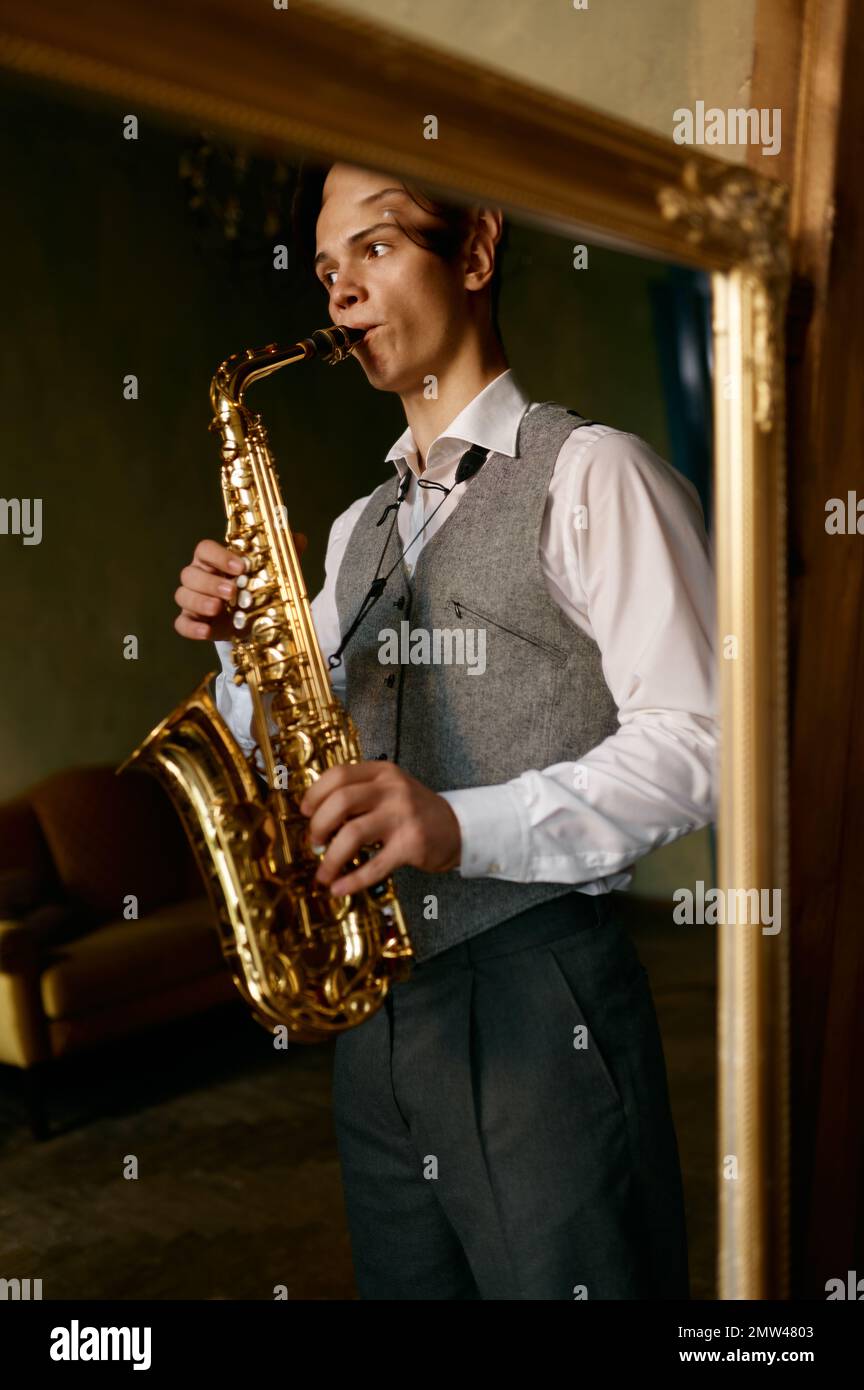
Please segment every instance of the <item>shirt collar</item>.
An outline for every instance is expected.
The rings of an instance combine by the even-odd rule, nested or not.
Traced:
[[[458,462],[467,447],[474,444],[508,456],[515,456],[520,421],[530,402],[509,367],[481,390],[457,415],[447,428],[438,435],[429,448],[424,472],[420,474],[416,443],[409,424],[388,452],[385,461],[394,463],[401,480],[409,470],[417,476],[441,478],[449,472],[455,473]]]

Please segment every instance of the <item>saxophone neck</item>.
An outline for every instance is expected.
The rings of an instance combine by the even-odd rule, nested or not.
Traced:
[[[236,406],[242,406],[246,390],[256,382],[289,365],[316,357],[334,365],[345,360],[354,350],[365,335],[365,330],[336,327],[318,330],[311,337],[283,347],[273,343],[258,349],[250,349],[227,358],[220,365],[211,383],[211,399],[215,408],[218,400],[225,400]]]
[[[332,365],[345,361],[365,336],[365,330],[334,326],[313,332],[311,337],[286,346],[273,343],[257,349],[250,349],[227,358],[221,363],[211,381],[210,397],[213,414],[211,428],[219,431],[223,440],[223,448],[232,456],[241,441],[246,438],[252,425],[252,417],[245,405],[245,392],[256,382],[287,366],[316,357]]]

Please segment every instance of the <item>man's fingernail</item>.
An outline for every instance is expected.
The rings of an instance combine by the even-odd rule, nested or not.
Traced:
[[[235,573],[242,573],[245,569],[245,561],[241,557],[235,556],[229,560],[229,569]]]
[[[323,852],[325,847],[324,845],[313,844],[312,849],[315,854],[319,854]]]

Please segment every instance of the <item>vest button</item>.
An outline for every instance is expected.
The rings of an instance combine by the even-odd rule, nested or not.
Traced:
[[[394,599],[394,606],[400,609],[404,608],[405,602],[405,596],[403,595],[395,601]]]
[[[376,756],[376,760],[386,760],[387,754],[382,752]]]
[[[391,687],[395,684],[395,674],[391,673],[386,678],[384,682],[386,686]]]

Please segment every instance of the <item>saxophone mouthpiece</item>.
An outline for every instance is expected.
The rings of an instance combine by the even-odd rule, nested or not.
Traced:
[[[340,326],[334,326],[313,333],[310,339],[303,340],[309,356],[319,356],[323,361],[335,364],[345,360],[362,340],[367,330]]]

